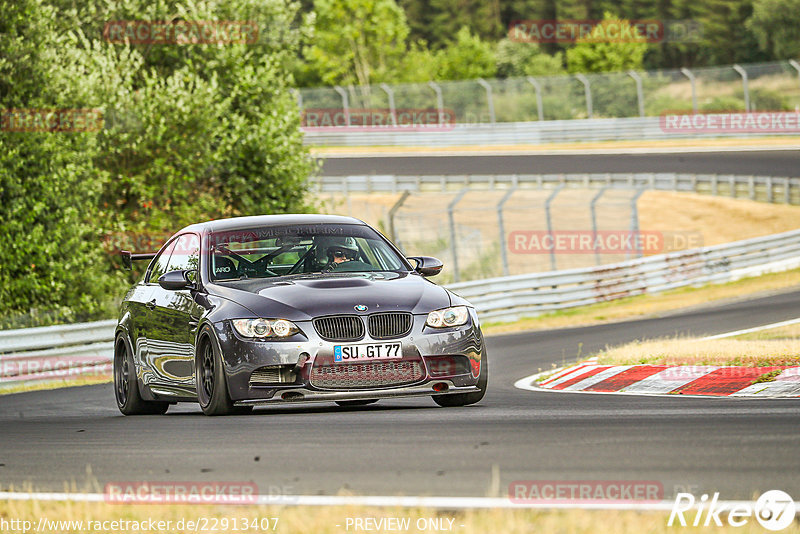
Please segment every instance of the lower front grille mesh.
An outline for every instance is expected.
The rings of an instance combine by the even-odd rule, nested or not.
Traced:
[[[423,368],[419,361],[398,361],[394,362],[375,362],[361,364],[315,365],[311,372],[311,384],[316,387],[331,389],[346,389],[401,385],[419,381],[424,378]]]

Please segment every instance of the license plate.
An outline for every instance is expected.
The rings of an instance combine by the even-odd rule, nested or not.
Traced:
[[[376,343],[374,344],[344,345],[334,346],[334,362],[339,363],[345,363],[354,361],[402,359],[401,343]]]

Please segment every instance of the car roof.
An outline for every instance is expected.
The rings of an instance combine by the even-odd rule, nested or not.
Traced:
[[[190,225],[182,229],[179,233],[190,231],[201,233],[225,231],[258,227],[309,224],[350,224],[365,225],[364,221],[351,217],[332,215],[310,214],[283,214],[279,215],[266,215],[241,217],[213,220]]]

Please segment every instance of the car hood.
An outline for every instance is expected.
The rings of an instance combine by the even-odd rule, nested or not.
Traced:
[[[450,296],[447,290],[415,274],[387,272],[382,273],[323,274],[265,279],[252,279],[217,283],[210,286],[214,293],[243,305],[252,311],[255,315],[267,318],[284,318],[295,321],[309,320],[314,317],[329,315],[358,313],[354,307],[360,305],[368,308],[360,313],[370,313],[396,311],[407,311],[417,314],[426,314],[432,310],[450,306]]]

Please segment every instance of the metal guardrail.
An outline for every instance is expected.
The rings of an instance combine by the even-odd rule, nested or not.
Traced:
[[[643,258],[596,267],[512,276],[452,284],[447,287],[472,302],[484,320],[507,321],[554,311],[688,286],[733,281],[739,278],[800,267],[800,229],[790,232],[714,246]]]
[[[0,331],[0,385],[16,384],[26,382],[62,380],[88,375],[105,375],[111,372],[113,348],[113,337],[116,320],[108,320],[95,322]]]
[[[304,134],[305,145],[336,146],[435,146],[536,145],[554,143],[595,142],[604,141],[649,140],[718,138],[749,138],[761,135],[776,136],[798,136],[798,131],[777,132],[773,130],[766,130],[762,133],[750,133],[718,131],[709,133],[668,131],[663,128],[659,117],[636,117],[628,118],[586,119],[456,125],[451,129],[404,131],[400,128],[384,130],[378,129],[368,131],[364,128],[342,127],[325,131],[306,130]]]
[[[563,309],[688,286],[731,281],[744,277],[800,267],[800,230],[726,244],[643,258],[597,267],[521,275],[452,284],[447,287],[471,301],[476,307],[484,320],[507,321]],[[110,372],[113,350],[114,319],[90,323],[0,331],[0,385],[39,380],[56,380],[88,374],[106,374]]]
[[[800,204],[800,178],[767,176],[671,173],[588,173],[584,174],[510,174],[472,175],[376,175],[322,176],[315,179],[314,186],[319,193],[396,193],[404,191],[420,192],[427,191],[457,191],[463,188],[476,189],[542,188],[564,186],[568,187],[601,188],[648,189],[691,192],[790,204]]]

